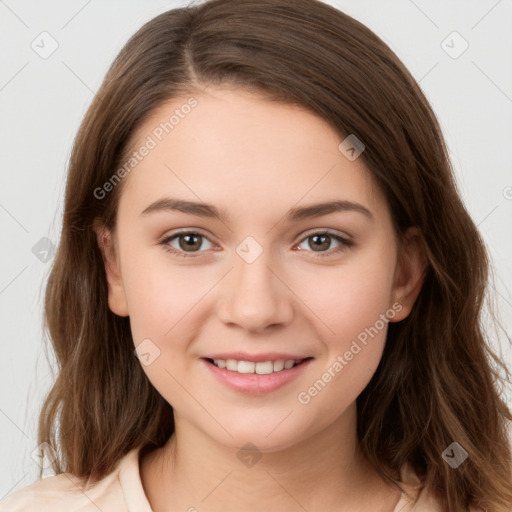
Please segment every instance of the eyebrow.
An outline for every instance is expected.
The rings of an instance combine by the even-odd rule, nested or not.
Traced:
[[[357,212],[362,214],[371,220],[375,220],[374,216],[368,208],[356,202],[345,200],[335,200],[327,202],[314,204],[290,209],[285,216],[285,222],[295,222],[311,218],[314,218],[338,212]],[[174,211],[210,218],[215,218],[222,222],[227,221],[230,217],[227,211],[203,202],[197,202],[173,198],[163,198],[157,200],[144,209],[141,215],[147,215],[154,212],[167,211]]]

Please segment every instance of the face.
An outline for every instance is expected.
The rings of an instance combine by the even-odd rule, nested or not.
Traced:
[[[174,409],[177,424],[186,422],[225,446],[239,447],[250,441],[263,451],[271,451],[300,442],[340,420],[369,382],[381,359],[389,321],[401,321],[409,312],[420,286],[421,264],[413,249],[398,248],[388,205],[360,158],[350,161],[338,147],[343,140],[324,120],[303,109],[266,100],[259,96],[235,89],[215,88],[193,96],[198,103],[192,108],[182,108],[190,98],[176,98],[160,107],[138,130],[132,148],[151,147],[124,179],[115,232],[110,243],[100,242],[103,251],[111,255],[107,268],[110,309],[119,316],[129,315],[134,342],[143,368],[152,384]],[[183,113],[172,129],[161,129],[177,109]],[[213,365],[209,359],[231,360],[226,370]],[[303,361],[295,367],[278,371],[286,360]],[[315,208],[311,206],[335,202],[338,207]]]

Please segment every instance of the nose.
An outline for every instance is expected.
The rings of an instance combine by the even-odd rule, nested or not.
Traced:
[[[294,295],[281,276],[269,256],[270,251],[263,251],[255,261],[249,263],[235,254],[234,268],[225,279],[219,291],[221,296],[217,303],[217,314],[221,321],[228,326],[237,326],[247,332],[262,333],[285,326],[291,322],[294,313],[293,302]]]

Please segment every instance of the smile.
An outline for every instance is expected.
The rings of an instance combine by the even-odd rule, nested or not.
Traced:
[[[313,361],[312,357],[301,359],[279,359],[272,361],[257,361],[259,362],[232,359],[202,358],[203,363],[212,376],[221,384],[239,393],[254,395],[263,395],[277,390],[299,377]]]
[[[289,369],[299,364],[303,360],[279,360],[273,361],[255,362],[231,359],[224,360],[220,359],[209,360],[209,361],[219,368],[244,374],[253,373],[262,375],[266,375],[281,371],[284,369]]]

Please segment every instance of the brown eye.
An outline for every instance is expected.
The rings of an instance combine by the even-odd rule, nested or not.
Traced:
[[[330,248],[332,238],[328,235],[313,235],[308,237],[307,240],[309,240],[308,244],[310,248],[311,248],[315,251],[320,250],[326,250]]]
[[[339,235],[329,232],[317,232],[319,233],[314,233],[304,238],[298,246],[300,250],[309,249],[307,252],[319,253],[313,256],[329,256],[344,250],[353,244],[353,242]],[[335,247],[331,248],[333,241],[339,244]],[[300,247],[300,245],[307,243],[307,247]]]
[[[180,249],[185,250],[185,251],[199,249],[202,244],[202,239],[201,235],[195,234],[186,234],[182,235],[178,235]]]
[[[203,235],[195,232],[182,232],[170,236],[161,241],[161,245],[164,245],[167,250],[172,253],[183,256],[188,256],[184,253],[191,253],[188,255],[194,256],[198,253],[206,252],[204,250],[200,250],[204,242],[210,243],[210,247],[206,246],[206,250],[210,248],[214,245]],[[176,242],[178,243],[176,247]]]

